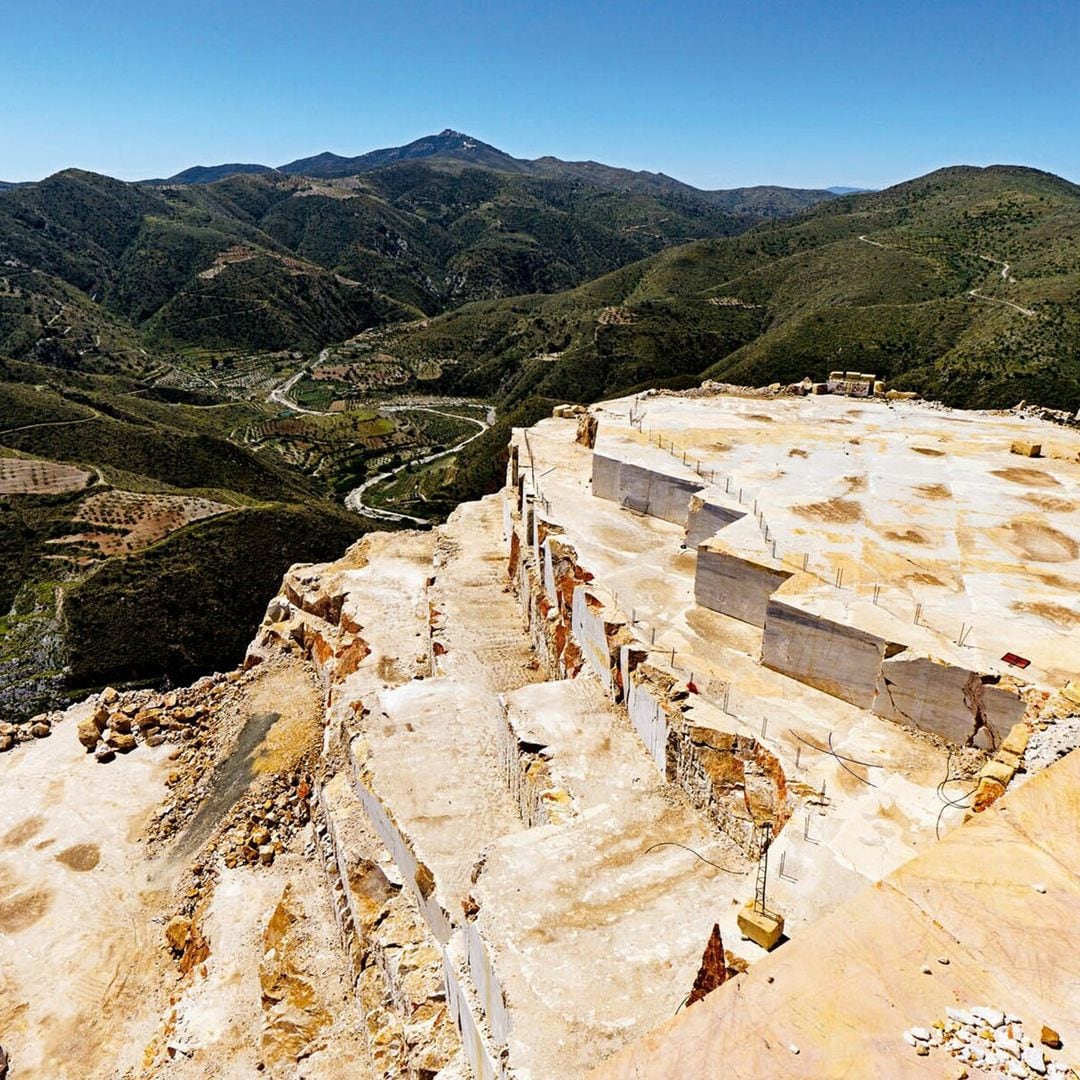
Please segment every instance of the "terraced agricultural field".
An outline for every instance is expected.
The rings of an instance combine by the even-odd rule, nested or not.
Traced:
[[[189,350],[169,363],[155,377],[155,386],[207,393],[219,398],[250,399],[263,396],[280,381],[283,373],[296,365],[303,355],[285,350],[275,352],[255,353],[203,350]]]
[[[16,495],[27,494],[50,495],[81,491],[93,481],[93,474],[71,465],[37,459],[4,457],[0,459],[0,495]]]
[[[421,392],[436,385],[448,370],[456,367],[457,361],[451,357],[403,356],[397,352],[387,352],[380,348],[385,333],[369,331],[359,337],[325,350],[310,376],[298,385],[297,401],[305,402],[305,394],[311,399],[328,396],[346,399],[373,393],[381,394],[414,390]]]
[[[48,540],[50,544],[95,548],[100,556],[125,555],[146,548],[190,523],[232,511],[237,508],[210,499],[183,495],[145,494],[119,490],[113,490],[92,494],[82,502],[72,519],[74,525],[84,524],[89,527],[84,531]]]
[[[459,442],[476,430],[476,421],[465,418],[487,410],[484,404],[456,405],[453,412],[423,406],[393,405],[380,410],[370,407],[316,414],[306,413],[281,416],[252,425],[244,432],[247,443],[254,447],[275,449],[288,463],[324,480],[334,494],[341,496],[381,468],[442,450]],[[305,384],[301,383],[292,390],[293,395]]]
[[[288,462],[311,474],[318,474],[333,479],[341,470],[343,461],[364,462],[370,457],[407,450],[416,440],[416,433],[377,413],[374,408],[323,415],[299,414],[275,417],[251,426],[245,433],[245,438],[250,446],[273,448]],[[351,476],[354,470],[349,466],[344,469]]]

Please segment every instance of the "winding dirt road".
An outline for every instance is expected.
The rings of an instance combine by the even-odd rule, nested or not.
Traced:
[[[391,479],[412,465],[423,465],[456,453],[488,430],[495,418],[495,409],[490,407],[484,420],[449,412],[432,407],[405,403],[380,406],[379,413],[403,411],[423,411],[475,424],[479,430],[448,449],[407,461],[393,469],[377,474],[349,492],[344,499],[345,507],[356,513],[388,521],[421,525],[431,524],[428,519],[378,508],[364,502],[364,493],[376,485]],[[307,368],[302,368],[269,392],[267,400],[301,414],[317,416],[332,415],[324,411],[302,407],[289,397],[289,390],[307,373]],[[322,350],[314,366],[324,361],[327,350]]]
[[[490,408],[484,421],[478,419],[427,407],[405,405],[385,406],[382,411],[423,411],[467,421],[477,425],[479,430],[449,449],[408,461],[393,469],[373,476],[347,494],[344,501],[347,508],[357,513],[385,520],[422,525],[429,524],[431,520],[373,507],[363,501],[363,494],[373,486],[388,480],[413,465],[423,465],[456,453],[488,430],[494,419],[494,410]]]
[[[1035,317],[1037,313],[1014,302],[982,293],[975,289],[971,289],[965,294],[972,298],[1003,305],[1013,309],[1029,317]],[[989,256],[979,254],[978,258],[985,260],[1001,267],[1000,275],[1002,280],[1007,283],[1016,284],[1016,279],[1010,275],[1011,264]],[[885,250],[895,250],[888,245],[870,239],[865,235],[859,235],[858,240]],[[975,254],[970,251],[965,254]]]

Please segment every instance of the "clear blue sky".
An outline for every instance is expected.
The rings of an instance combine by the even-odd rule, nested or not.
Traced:
[[[34,179],[71,165],[130,179],[169,175],[192,164],[247,161],[276,165],[328,149],[348,156],[450,127],[476,136],[518,156],[554,155],[660,171],[706,188],[753,184],[882,186],[950,163],[1023,163],[1080,179],[1080,0],[752,0],[650,4],[562,0],[482,3],[334,0],[6,0],[0,20],[0,180]]]

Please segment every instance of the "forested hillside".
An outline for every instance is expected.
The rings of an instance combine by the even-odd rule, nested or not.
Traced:
[[[768,217],[790,213],[830,194],[774,188],[705,193],[672,180],[584,163],[547,163],[522,171],[507,154],[475,144],[461,155],[377,152],[373,161],[310,159],[312,175],[303,175],[298,162],[284,172],[251,165],[196,167],[168,181],[134,185],[77,169],[0,191],[0,353],[63,367],[135,373],[159,357],[186,350],[300,350],[307,354],[373,326],[435,314],[468,301],[565,289],[676,244],[699,238],[736,235]]]
[[[1072,411],[1080,407],[1080,188],[1056,176],[1023,167],[948,168],[879,193],[851,195],[733,237],[700,241],[675,247],[565,292],[466,305],[418,328],[387,334],[380,347],[393,356],[458,356],[445,389],[496,388],[507,403],[535,394],[587,401],[640,385],[704,379],[754,384],[823,377],[830,368],[859,368],[953,405],[972,407],[1012,406],[1021,398]]]

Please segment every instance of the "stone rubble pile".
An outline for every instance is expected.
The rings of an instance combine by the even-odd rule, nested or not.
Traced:
[[[1080,685],[1069,683],[1055,695],[1047,695],[1047,700],[1036,716],[1024,758],[1024,768],[1029,773],[1034,774],[1080,746]]]
[[[0,752],[10,751],[18,744],[36,739],[45,738],[51,734],[53,725],[63,717],[63,712],[49,712],[36,715],[28,719],[15,722],[0,721]]]
[[[1013,414],[1047,421],[1064,425],[1072,425],[1080,423],[1080,410],[1075,414],[1068,411],[1056,410],[1021,401],[1010,410]]]
[[[981,1075],[1004,1076],[1022,1078],[1048,1077],[1052,1080],[1075,1080],[1077,1073],[1074,1067],[1061,1060],[1051,1058],[1046,1051],[1062,1049],[1062,1041],[1057,1032],[1049,1026],[1042,1025],[1038,1044],[1026,1034],[1020,1018],[998,1008],[983,1006],[974,1006],[968,1009],[948,1008],[944,1019],[937,1019],[928,1027],[912,1027],[903,1032],[902,1038],[920,1056],[929,1056],[935,1052],[947,1053],[965,1066],[970,1065]],[[966,1067],[957,1077],[968,1077]]]
[[[648,391],[644,396],[662,396],[690,398],[712,397],[718,395],[760,398],[766,398],[793,395],[797,390],[779,383],[774,383],[764,387],[754,387],[716,382],[712,380],[705,380],[699,387],[682,390],[661,389]]]
[[[229,816],[231,822],[207,850],[221,854],[226,868],[231,869],[239,865],[272,865],[275,857],[283,852],[295,833],[310,820],[309,798],[312,790],[312,776],[299,773],[272,777],[255,792],[249,792],[234,807]]]
[[[78,740],[101,763],[112,761],[117,753],[128,753],[141,743],[153,748],[167,742],[179,742],[197,749],[203,745],[213,706],[218,703],[228,685],[238,679],[240,673],[234,672],[227,675],[218,674],[201,679],[190,687],[165,693],[146,690],[120,693],[110,686],[98,694],[92,713],[78,724]]]

